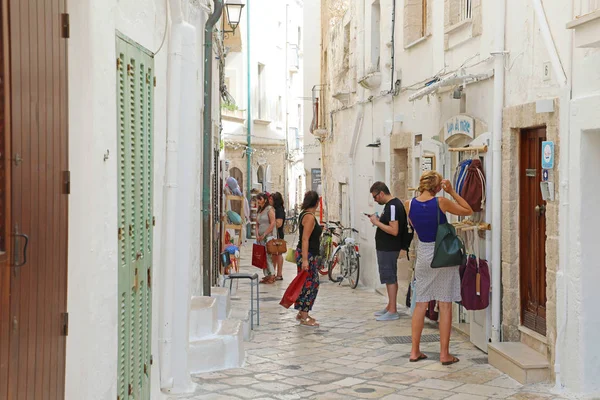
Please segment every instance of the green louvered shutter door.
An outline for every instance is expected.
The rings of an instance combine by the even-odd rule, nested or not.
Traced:
[[[129,147],[127,138],[129,122],[128,104],[127,100],[129,96],[127,71],[128,47],[125,42],[117,39],[117,77],[118,139],[118,229],[119,266],[118,281],[119,296],[118,335],[118,396],[120,400],[129,399],[129,380],[130,372],[129,349],[129,336],[131,316],[130,301],[131,286],[130,281],[130,267],[129,258],[128,221],[126,210],[128,210],[130,183],[126,178],[128,167],[127,163]]]
[[[117,41],[118,53],[118,66],[119,155],[119,293],[120,297],[118,394],[120,399],[150,399],[151,325],[151,306],[152,300],[150,284],[152,261],[152,140],[153,136],[152,123],[153,95],[153,58],[138,47],[118,37]]]

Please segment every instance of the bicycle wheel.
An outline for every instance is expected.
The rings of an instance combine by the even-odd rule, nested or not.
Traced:
[[[358,284],[360,271],[360,267],[359,256],[354,247],[350,247],[346,259],[347,269],[347,277],[351,288],[354,289],[356,288]]]
[[[289,229],[291,234],[295,233],[298,227],[298,218],[296,217],[290,221],[290,227]]]
[[[326,236],[322,236],[319,249],[320,255],[318,259],[317,268],[319,274],[324,275],[328,275],[328,264],[329,256],[331,252],[330,250],[331,246],[331,238]]]
[[[340,247],[336,248],[331,259],[330,264],[328,270],[328,276],[331,282],[339,282],[343,277],[340,272],[341,270],[339,257],[339,253]]]

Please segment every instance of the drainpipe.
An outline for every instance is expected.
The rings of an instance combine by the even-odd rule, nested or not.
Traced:
[[[556,302],[562,306],[562,312],[558,307],[556,313],[558,326],[555,347],[555,362],[554,366],[555,376],[555,390],[562,391],[564,387],[564,380],[561,373],[561,363],[564,358],[563,351],[567,352],[567,345],[564,343],[568,318],[568,272],[570,248],[570,225],[569,210],[571,193],[569,189],[570,171],[570,144],[571,140],[570,127],[572,91],[573,61],[574,33],[571,29],[568,45],[569,64],[568,77],[566,84],[561,93],[559,109],[560,129],[559,134],[560,138],[559,171],[560,178],[559,197],[560,202],[559,219],[559,267],[556,276],[556,285],[558,289],[562,288],[562,299]],[[574,19],[574,1],[571,0],[571,15],[569,20]],[[562,314],[561,320],[558,318]]]
[[[291,171],[291,167],[289,159],[289,97],[288,62],[288,57],[289,43],[288,32],[289,4],[286,4],[285,21],[285,66],[284,70],[285,74],[285,94],[284,98],[285,104],[285,160],[284,179],[283,196],[286,209],[289,209],[288,188],[289,175]]]
[[[252,135],[252,128],[253,124],[252,120],[251,83],[251,56],[250,51],[251,47],[250,12],[250,0],[246,0],[247,31],[247,37],[246,41],[247,53],[247,119],[246,117],[247,125],[247,147],[246,151],[247,171],[246,177],[247,179],[247,187],[246,194],[249,204],[252,196],[251,192],[252,188],[252,169],[251,165],[252,151],[251,143]],[[248,224],[248,232],[251,232],[252,227]]]
[[[190,69],[183,66],[187,64],[184,57],[190,44],[195,45],[196,32],[195,28],[183,20],[180,0],[169,1],[171,12],[171,29],[169,42],[168,63],[167,124],[164,199],[164,222],[163,227],[164,249],[161,264],[161,300],[159,304],[159,365],[161,389],[169,393],[180,393],[189,392],[193,387],[187,369],[187,339],[176,336],[174,327],[181,328],[180,323],[186,323],[187,317],[186,298],[183,304],[176,303],[183,297],[177,296],[174,289],[177,279],[187,279],[189,275],[189,265],[181,265],[174,261],[177,257],[177,232],[176,225],[178,193],[179,136],[182,120],[182,103],[183,75]],[[183,367],[180,365],[184,359]]]
[[[221,16],[223,7],[223,0],[214,0],[214,11],[209,17],[206,23],[204,32],[205,36],[204,53],[204,74],[203,129],[202,182],[202,239],[204,243],[210,243],[212,225],[210,215],[211,187],[211,176],[213,151],[212,116],[212,63],[213,57],[212,52],[213,28]],[[202,246],[202,250],[203,296],[211,296],[211,255],[210,246]]]
[[[561,87],[565,87],[567,84],[567,78],[555,45],[541,0],[532,0],[536,17],[538,20],[541,35],[549,55],[551,64],[558,82]]]
[[[501,151],[503,119],[505,72],[505,39],[506,17],[506,0],[497,0],[497,22],[494,43],[496,50],[493,54],[495,59],[494,70],[494,87],[492,145],[492,189],[492,272],[492,327],[491,338],[493,342],[499,342],[501,338],[501,263],[501,255],[502,195],[502,155]]]

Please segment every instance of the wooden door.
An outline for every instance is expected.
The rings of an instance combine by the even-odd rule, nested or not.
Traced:
[[[10,111],[10,135],[4,136],[11,139],[11,242],[8,326],[8,362],[0,375],[0,399],[64,399],[65,349],[68,317],[66,308],[67,280],[67,247],[69,175],[68,171],[67,84],[67,53],[68,21],[66,17],[64,0],[4,0],[3,5],[4,19],[8,21],[8,33],[10,49],[5,49],[4,55],[9,57]],[[0,347],[5,348],[6,330]],[[6,328],[6,317],[1,325]],[[0,358],[5,359],[4,352]]]
[[[523,131],[521,139],[520,170],[520,254],[520,289],[522,325],[546,336],[546,270],[545,251],[546,233],[545,202],[542,198],[540,187],[542,176],[541,162],[542,158],[542,143],[546,138],[546,132],[545,127]]]
[[[2,2],[0,10],[0,30],[1,34],[0,47],[0,150],[0,275],[0,399],[6,399],[8,395],[8,383],[10,324],[10,282],[11,276],[10,261],[12,252],[9,245],[10,225],[10,178],[10,136],[10,82],[8,81],[9,61],[8,15],[6,2]]]

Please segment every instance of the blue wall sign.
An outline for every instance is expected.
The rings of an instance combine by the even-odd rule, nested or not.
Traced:
[[[542,141],[542,169],[550,169],[554,168],[554,141]]]
[[[458,135],[464,135],[474,139],[474,119],[466,115],[458,115],[452,118],[445,122],[445,127],[446,141],[453,136]]]

